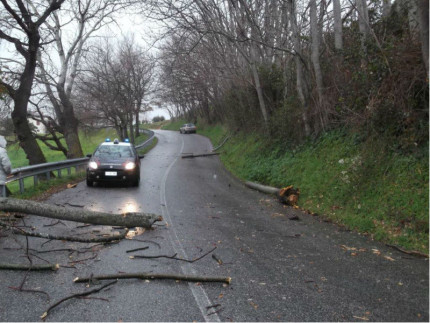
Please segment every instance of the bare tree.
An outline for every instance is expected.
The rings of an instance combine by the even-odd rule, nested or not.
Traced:
[[[333,7],[334,29],[335,45],[335,49],[338,50],[342,50],[343,48],[343,39],[342,26],[341,7],[340,0],[333,0]]]
[[[65,0],[52,0],[48,4],[44,3],[37,4],[41,14],[31,10],[28,7],[22,0],[17,0],[12,4],[6,0],[1,0],[2,6],[2,14],[6,17],[3,21],[4,25],[0,31],[0,38],[13,45],[16,51],[25,60],[22,64],[23,68],[19,73],[14,81],[9,82],[5,82],[4,79],[0,80],[1,84],[6,88],[9,96],[13,99],[14,107],[12,114],[13,123],[21,146],[25,152],[30,164],[36,164],[45,162],[46,160],[43,153],[33,135],[27,119],[28,104],[30,99],[36,68],[38,51],[42,44],[40,30],[42,25],[54,11],[58,10]],[[16,32],[8,34],[5,30],[13,30]]]
[[[68,158],[80,158],[83,154],[78,134],[79,121],[75,114],[73,89],[75,84],[75,80],[79,72],[79,66],[86,43],[94,33],[106,25],[114,21],[113,14],[127,5],[128,1],[90,0],[78,0],[70,3],[64,13],[54,13],[52,18],[44,23],[46,27],[52,35],[54,40],[54,47],[47,45],[38,60],[41,72],[40,79],[44,86],[55,112],[58,122],[58,127],[64,136],[68,148],[67,153]],[[55,63],[52,58],[52,50],[57,53],[60,64]],[[70,30],[66,40],[64,34],[71,29],[75,29],[74,35],[70,38]]]
[[[133,142],[138,126],[137,115],[142,109],[145,97],[150,91],[150,87],[153,81],[154,65],[152,58],[145,54],[143,50],[133,43],[133,38],[126,38],[117,49],[107,42],[104,47],[100,46],[94,46],[91,55],[88,55],[86,63],[86,73],[80,76],[79,85],[80,91],[86,98],[92,102],[92,106],[84,108],[90,108],[104,126],[111,126],[115,127],[119,137],[123,140],[131,137]]]

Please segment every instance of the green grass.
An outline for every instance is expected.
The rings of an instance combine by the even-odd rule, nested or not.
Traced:
[[[62,169],[62,178],[54,178],[48,181],[40,181],[37,186],[34,186],[34,181],[33,177],[25,178],[24,181],[25,192],[23,194],[19,194],[19,183],[16,181],[8,184],[8,188],[14,197],[25,198],[36,196],[38,196],[47,190],[55,187],[62,186],[66,183],[77,180],[83,180],[85,177],[85,171],[76,171],[73,167],[70,177],[67,173],[66,169]],[[112,129],[104,129],[87,132],[80,132],[80,140],[84,154],[93,153],[97,146],[108,137],[112,139],[117,137],[116,131]],[[8,153],[13,168],[23,167],[28,165],[28,161],[26,158],[24,152],[17,143],[8,147]],[[52,162],[64,160],[67,158],[60,152],[51,150],[41,142],[38,142],[48,162]],[[144,154],[153,148],[157,143],[156,138],[149,147],[139,150],[139,154]],[[137,145],[148,139],[148,135],[142,134],[136,138],[135,143]],[[56,171],[54,175],[58,175]]]
[[[93,152],[100,142],[104,141],[108,137],[113,138],[117,138],[116,132],[112,129],[103,129],[101,130],[97,130],[86,132],[81,131],[79,135],[84,155],[88,154]],[[7,147],[9,157],[11,161],[13,168],[23,167],[28,165],[28,161],[24,152],[20,147],[18,143]],[[63,153],[58,151],[54,151],[50,149],[42,142],[38,141],[40,148],[41,146],[42,151],[48,162],[52,162],[59,161],[67,159],[66,158]],[[65,145],[64,139],[62,141],[63,145]]]
[[[293,186],[300,189],[299,207],[317,214],[355,231],[367,234],[377,240],[401,246],[410,250],[417,250],[428,253],[429,243],[429,183],[428,150],[424,151],[420,157],[393,153],[388,150],[383,140],[377,140],[357,143],[355,136],[339,132],[330,132],[314,142],[309,142],[293,150],[282,150],[275,144],[253,134],[239,134],[234,136],[220,149],[222,161],[227,169],[241,179],[278,187]],[[214,146],[218,145],[227,134],[226,129],[220,126],[199,126],[198,133],[209,136]],[[166,128],[177,128],[176,123]]]
[[[140,127],[143,129],[159,129],[163,127],[164,125],[169,123],[171,121],[169,120],[164,120],[166,121],[153,122],[155,123],[142,124]]]
[[[184,124],[189,122],[188,121],[183,119],[179,119],[179,120],[170,121],[170,122],[163,124],[163,125],[160,129],[167,130],[179,131],[180,127]]]

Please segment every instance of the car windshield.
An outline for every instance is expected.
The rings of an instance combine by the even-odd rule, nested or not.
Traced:
[[[191,123],[186,126],[190,127],[194,127],[194,124],[191,124]]]
[[[112,145],[104,145],[99,148],[94,154],[94,156],[99,157],[131,157],[133,156],[132,151],[130,146]]]

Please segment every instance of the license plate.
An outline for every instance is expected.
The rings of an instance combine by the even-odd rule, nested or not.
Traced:
[[[106,171],[105,174],[105,176],[117,176],[117,172],[111,171]]]

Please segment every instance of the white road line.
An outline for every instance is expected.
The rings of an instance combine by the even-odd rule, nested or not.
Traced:
[[[176,253],[181,257],[188,259],[187,255],[178,236],[169,213],[166,197],[166,182],[171,169],[182,153],[184,148],[184,141],[181,136],[182,145],[179,154],[168,167],[162,179],[161,183],[160,192],[161,210],[163,218],[169,223],[169,232],[168,236],[174,251]],[[221,322],[219,317],[216,312],[210,316],[207,315],[207,307],[213,305],[209,299],[202,285],[196,285],[193,283],[187,283],[201,312],[206,322]],[[191,274],[195,275],[196,273],[191,264],[180,265],[183,274]]]

